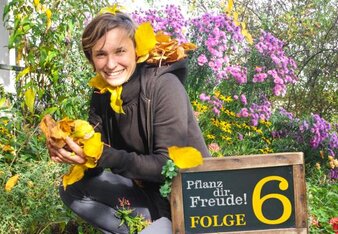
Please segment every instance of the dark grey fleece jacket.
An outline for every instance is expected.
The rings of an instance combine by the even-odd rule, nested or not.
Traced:
[[[141,180],[145,186],[149,188],[159,195],[158,189],[164,178],[161,174],[162,168],[168,159],[168,147],[173,146],[191,146],[196,148],[201,152],[204,157],[210,156],[196,120],[189,100],[182,82],[186,75],[186,60],[166,66],[156,67],[145,64],[139,64],[130,81],[123,85],[122,99],[124,103],[123,108],[126,114],[117,114],[112,111],[110,107],[110,94],[101,94],[94,92],[92,98],[90,110],[89,121],[95,127],[96,131],[101,132],[103,139],[108,146],[105,146],[103,153],[98,163],[98,167],[106,168],[110,168],[112,172],[135,180]],[[166,214],[160,215],[161,216],[170,216]]]

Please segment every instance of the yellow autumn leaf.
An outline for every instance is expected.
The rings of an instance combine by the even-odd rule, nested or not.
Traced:
[[[241,22],[241,26],[242,30],[245,30],[246,29],[246,25],[245,22]]]
[[[94,135],[90,138],[84,142],[84,146],[83,148],[85,155],[97,159],[101,156],[103,149],[103,143],[101,140],[101,134],[99,133],[94,133]]]
[[[47,30],[51,27],[52,21],[51,22],[52,13],[50,9],[46,9],[45,13],[47,18],[46,24],[46,28]]]
[[[31,67],[28,67],[23,70],[21,71],[20,72],[17,76],[16,78],[17,82],[21,77],[23,77],[31,71]]]
[[[23,47],[19,47],[17,50],[16,61],[17,64],[19,64],[22,58],[23,52]]]
[[[109,85],[101,76],[98,72],[97,75],[95,77],[91,78],[91,79],[88,83],[89,86],[96,88],[100,90],[100,93],[103,93],[107,91],[107,88]]]
[[[51,20],[52,13],[50,9],[48,9],[44,12],[46,13],[47,20]]]
[[[184,169],[188,168],[195,167],[202,164],[203,162],[203,158],[201,154],[198,150],[193,147],[182,147],[170,146],[172,147],[168,147],[168,150],[169,156],[173,161],[178,168]]]
[[[149,54],[148,54],[141,56],[137,58],[137,63],[141,63],[145,61],[149,58]]]
[[[121,114],[121,113],[125,114],[125,113],[122,107],[123,101],[122,102],[121,96],[123,88],[122,86],[117,86],[119,87],[109,87],[108,90],[111,93],[110,104],[113,110],[117,113]]]
[[[36,11],[41,12],[42,8],[42,6],[39,0],[34,0],[34,2],[33,0],[34,6],[36,10]]]
[[[108,13],[115,15],[118,12],[124,11],[125,9],[125,8],[117,3],[116,3],[111,6],[105,7],[100,10],[99,15],[103,14]]]
[[[89,157],[86,158],[86,163],[83,165],[87,168],[95,168],[97,164],[97,159]]]
[[[51,135],[49,135],[53,138],[57,139],[61,139],[63,140],[69,136],[69,134],[63,131],[62,130],[58,124],[57,125],[51,128],[50,131]]]
[[[124,113],[122,106],[123,102],[121,98],[121,96],[123,88],[122,86],[117,87],[113,87],[108,84],[100,75],[101,74],[98,74],[90,80],[88,84],[88,85],[97,89],[101,91],[99,92],[102,94],[108,91],[111,93],[111,97],[110,100],[111,100],[110,104],[112,108],[115,112],[120,114],[123,113],[124,115],[125,111]]]
[[[71,136],[74,138],[80,138],[87,139],[91,138],[94,134],[95,132],[93,126],[88,122],[87,121],[78,119],[74,121],[74,130]]]
[[[167,43],[171,41],[171,37],[163,32],[164,31],[160,31],[156,33],[156,37],[155,37],[157,42],[163,43],[167,42]]]
[[[74,120],[72,120],[67,117],[64,118],[57,123],[57,124],[62,131],[70,135],[72,132],[74,128]]]
[[[63,176],[63,186],[65,191],[66,189],[67,186],[72,184],[82,179],[84,175],[84,172],[87,168],[85,166],[81,165],[74,165],[70,168],[70,172],[67,174]]]
[[[135,33],[136,51],[137,57],[143,56],[147,54],[155,47],[156,43],[156,39],[154,31],[150,23],[148,22],[146,22],[139,25]]]
[[[34,109],[35,95],[36,94],[34,90],[30,88],[25,92],[25,100],[24,100],[26,105],[28,109],[31,113],[34,113]]]
[[[34,0],[33,2],[35,7],[37,7],[40,3],[40,1],[38,0]]]
[[[247,29],[242,29],[242,34],[248,42],[249,44],[253,44],[253,40],[251,35],[248,31]]]
[[[233,14],[233,20],[235,25],[238,26],[241,24],[238,22],[238,14],[239,13],[235,12]]]
[[[228,6],[227,7],[226,12],[229,13],[232,11],[233,7],[233,0],[229,0],[228,2]]]
[[[17,184],[19,177],[19,175],[17,174],[9,178],[5,185],[5,191],[10,192],[15,185]]]

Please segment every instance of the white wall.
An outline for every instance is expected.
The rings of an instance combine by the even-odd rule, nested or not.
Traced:
[[[4,8],[8,1],[9,0],[0,0],[0,64],[11,65],[15,65],[15,57],[14,50],[9,51],[7,47],[9,35],[3,24],[2,17]],[[6,91],[9,92],[14,93],[15,91],[14,77],[15,73],[11,71],[0,69],[0,83],[4,85]]]

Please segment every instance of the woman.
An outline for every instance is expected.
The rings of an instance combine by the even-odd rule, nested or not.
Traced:
[[[186,75],[186,60],[159,67],[145,63],[137,63],[135,32],[137,28],[132,20],[125,13],[117,12],[113,14],[107,13],[99,15],[85,28],[82,39],[84,53],[98,75],[89,83],[96,88],[92,96],[89,117],[89,121],[102,136],[105,146],[96,168],[88,171],[82,180],[64,189],[60,187],[60,195],[65,204],[85,220],[107,233],[128,233],[128,227],[120,224],[121,220],[116,217],[116,208],[119,203],[119,199],[126,198],[137,214],[141,214],[147,219],[156,220],[162,217],[170,218],[170,202],[159,194],[159,187],[165,181],[160,172],[168,159],[168,146],[191,146],[199,150],[203,156],[210,156],[193,113],[189,99],[181,82]],[[83,150],[69,138],[65,139],[70,150],[54,148],[52,142],[48,144],[51,160],[62,163],[82,164],[85,162]]]

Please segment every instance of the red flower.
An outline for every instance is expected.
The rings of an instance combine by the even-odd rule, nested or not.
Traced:
[[[331,218],[330,223],[329,221],[330,225],[332,225],[333,229],[335,233],[336,234],[338,234],[338,217],[333,217],[335,218]]]

